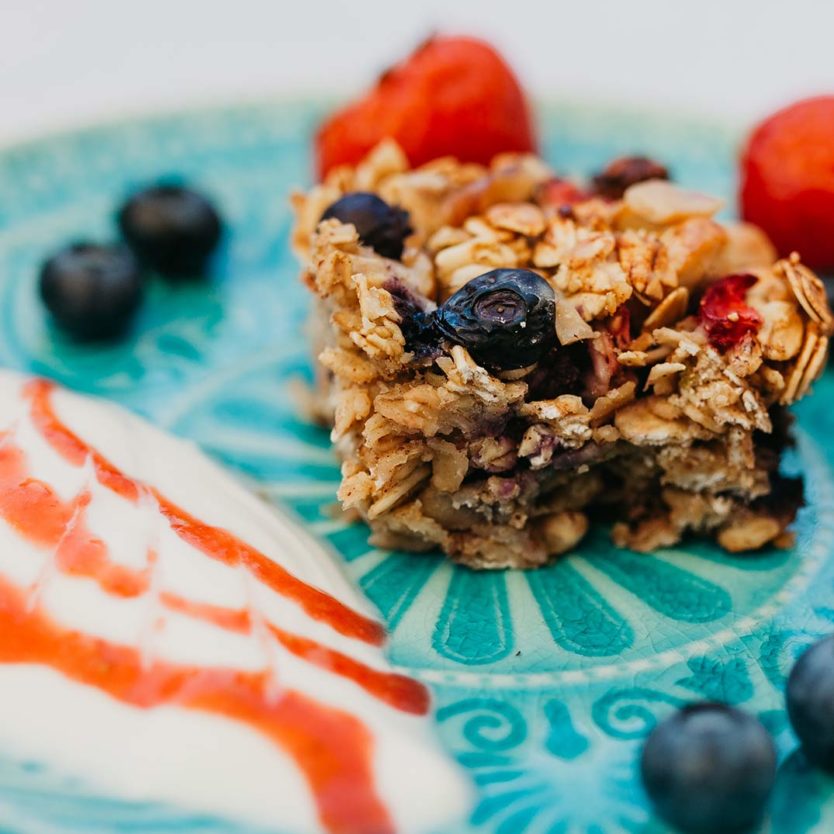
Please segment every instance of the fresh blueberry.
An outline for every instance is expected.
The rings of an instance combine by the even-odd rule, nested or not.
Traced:
[[[488,367],[507,370],[521,368],[538,361],[555,342],[554,318],[555,312],[555,295],[549,284],[535,272],[522,269],[495,269],[471,280],[453,295],[435,312],[436,326],[449,341],[464,345],[478,362]]]
[[[397,260],[402,257],[404,241],[413,231],[409,223],[409,215],[405,210],[388,204],[376,194],[364,192],[353,192],[345,195],[329,206],[321,216],[321,220],[334,219],[354,225],[361,242],[372,248],[381,256]]]
[[[222,222],[213,204],[203,195],[180,184],[162,183],[137,192],[126,201],[118,212],[118,225],[125,240],[142,264],[168,278],[198,277],[204,274],[208,259],[218,244],[222,231]]]
[[[615,200],[621,199],[628,188],[635,184],[652,179],[669,179],[669,172],[665,166],[649,158],[642,156],[629,156],[615,159],[593,178],[593,185],[596,193],[608,199]]]
[[[759,721],[738,709],[718,703],[702,703],[684,707],[655,728],[649,737],[642,754],[641,767],[643,783],[660,816],[686,834],[740,834],[751,831],[761,820],[775,780],[776,755],[772,739]]]
[[[834,772],[834,636],[830,636],[816,643],[802,655],[795,665],[789,677],[786,691],[788,716],[809,761],[826,770]]]
[[[48,259],[41,268],[39,282],[41,297],[58,325],[78,339],[87,340],[115,338],[125,330],[140,303],[143,292],[143,277],[137,262],[131,253],[123,246],[109,246],[80,242],[66,247]]]

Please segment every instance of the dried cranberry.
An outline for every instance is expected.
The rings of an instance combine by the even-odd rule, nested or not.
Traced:
[[[625,305],[621,305],[615,312],[608,324],[608,330],[611,335],[615,346],[620,350],[626,350],[632,339],[631,334],[631,310]]]
[[[711,344],[722,352],[738,344],[747,334],[756,334],[762,323],[762,319],[758,312],[745,303],[746,292],[759,280],[752,274],[733,274],[725,277],[714,283],[706,290],[700,304],[699,317]]]
[[[588,199],[591,195],[569,180],[555,177],[539,185],[537,193],[537,201],[544,208],[555,208],[561,213],[575,204]]]
[[[616,159],[610,163],[592,179],[595,192],[606,199],[615,200],[621,199],[628,188],[632,185],[652,179],[669,179],[669,173],[665,166],[649,158],[641,156],[630,156]]]

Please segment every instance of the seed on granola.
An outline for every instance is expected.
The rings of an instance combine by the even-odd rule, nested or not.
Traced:
[[[360,241],[374,249],[380,256],[398,260],[402,256],[405,238],[412,233],[408,212],[398,207],[390,205],[375,194],[366,192],[353,192],[345,195],[329,206],[321,216],[320,221],[334,219],[354,225]]]
[[[627,188],[637,183],[655,179],[668,180],[669,176],[667,168],[660,163],[644,156],[627,156],[618,158],[609,163],[604,169],[592,178],[593,185],[597,194],[607,199],[614,200],[621,199]]]
[[[549,284],[537,274],[529,270],[517,269],[495,269],[470,281],[454,294],[436,311],[435,322],[441,333],[450,341],[465,347],[479,363],[494,368],[506,370],[523,367],[535,363],[554,343],[555,294]]]

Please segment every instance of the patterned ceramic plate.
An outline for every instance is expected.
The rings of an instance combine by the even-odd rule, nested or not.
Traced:
[[[307,179],[309,134],[322,106],[298,102],[206,112],[117,125],[26,144],[0,156],[0,364],[38,372],[79,390],[105,395],[198,442],[221,461],[256,480],[266,495],[292,509],[303,524],[340,554],[349,575],[381,611],[391,631],[391,659],[434,688],[440,737],[479,787],[467,830],[500,834],[610,834],[661,831],[650,815],[635,773],[640,742],[661,715],[689,699],[712,698],[739,704],[758,715],[776,735],[782,757],[770,831],[783,834],[834,831],[834,784],[808,768],[796,748],[782,707],[785,675],[797,653],[834,624],[834,409],[834,378],[829,374],[800,410],[800,443],[790,465],[805,472],[810,502],[800,515],[796,549],[733,558],[700,543],[644,555],[613,549],[604,530],[590,537],[577,552],[538,572],[471,573],[437,559],[369,548],[366,528],[333,520],[327,509],[333,501],[339,473],[325,433],[296,417],[288,388],[311,375],[302,332],[306,303],[287,244],[290,218],[285,195]],[[71,238],[112,236],[112,206],[128,188],[165,173],[180,173],[217,197],[232,231],[210,286],[154,287],[130,340],[110,349],[73,347],[47,327],[35,291],[36,268],[44,253]],[[642,151],[666,161],[682,183],[729,196],[733,186],[734,134],[718,126],[663,117],[555,105],[542,111],[546,156],[561,172],[584,175],[618,153]],[[101,795],[44,762],[15,762],[0,753],[0,830],[14,832],[229,832],[228,824],[160,806],[122,802]]]

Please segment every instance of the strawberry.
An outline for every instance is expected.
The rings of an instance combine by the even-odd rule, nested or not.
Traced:
[[[802,101],[778,112],[760,124],[751,135],[742,156],[740,203],[744,219],[759,225],[771,238],[782,256],[798,250],[806,264],[819,270],[834,270],[834,96],[822,96]]]
[[[762,323],[762,319],[758,312],[746,304],[746,292],[759,280],[752,274],[733,274],[725,277],[710,285],[705,292],[700,304],[699,317],[711,344],[722,352],[736,345],[749,334],[756,334]]]
[[[416,166],[445,155],[452,155],[462,161],[486,163],[497,153],[508,151],[535,151],[534,134],[527,102],[514,74],[499,54],[485,42],[465,37],[435,37],[426,42],[404,61],[383,74],[375,86],[365,97],[334,114],[318,130],[315,141],[318,174],[322,177],[337,164],[357,164],[382,138],[393,137],[403,148],[411,164]]]

